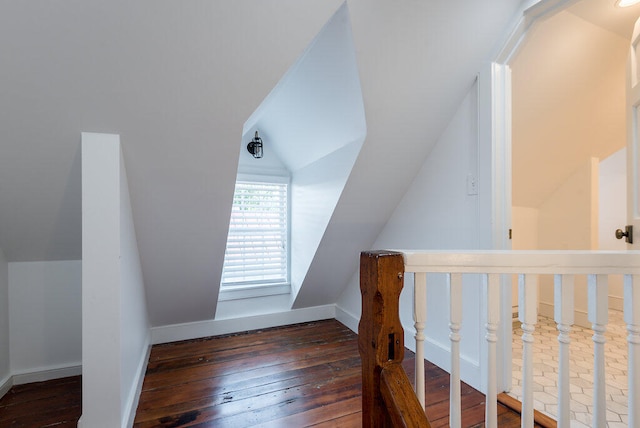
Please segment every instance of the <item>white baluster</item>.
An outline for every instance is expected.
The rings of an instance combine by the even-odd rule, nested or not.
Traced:
[[[488,366],[487,375],[487,386],[485,416],[485,426],[488,428],[497,428],[497,333],[500,320],[500,275],[496,274],[487,274],[485,278],[487,302],[487,316],[486,333]]]
[[[629,388],[628,397],[628,408],[629,414],[628,427],[636,427],[640,426],[640,320],[640,275],[625,275],[624,282],[624,320],[627,325],[628,359],[628,384]]]
[[[554,317],[559,333],[558,337],[559,347],[559,367],[558,390],[558,417],[557,422],[559,428],[569,428],[570,424],[570,378],[569,355],[570,336],[571,328],[574,322],[574,287],[575,279],[574,275],[554,275]]]
[[[426,273],[415,273],[414,278],[414,307],[413,314],[416,332],[415,339],[416,343],[415,366],[415,385],[417,397],[424,410],[425,406],[425,384],[424,361],[424,331],[426,320]]]
[[[588,318],[594,332],[593,336],[594,348],[594,388],[593,399],[594,408],[592,426],[596,428],[602,428],[606,427],[606,399],[604,350],[606,326],[608,322],[608,276],[600,274],[598,275],[588,275]]]
[[[528,274],[519,276],[519,319],[522,324],[523,359],[522,378],[522,401],[521,428],[533,428],[534,424],[533,391],[533,335],[537,321],[537,293],[538,275]]]
[[[449,279],[450,322],[449,327],[450,327],[451,355],[450,396],[449,423],[450,427],[455,428],[460,428],[461,424],[461,399],[460,376],[460,336],[459,332],[461,328],[462,316],[462,274],[458,273],[452,273],[448,275]]]

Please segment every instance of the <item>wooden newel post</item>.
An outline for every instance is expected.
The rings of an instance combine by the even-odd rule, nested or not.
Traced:
[[[362,314],[359,325],[359,350],[362,360],[363,428],[392,426],[390,417],[385,407],[380,389],[382,369],[389,364],[402,362],[404,355],[404,334],[399,315],[399,297],[403,287],[404,263],[401,253],[385,251],[361,252],[360,265],[360,286],[362,297]]]

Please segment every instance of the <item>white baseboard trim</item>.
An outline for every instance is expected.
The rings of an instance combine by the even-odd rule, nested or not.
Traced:
[[[539,300],[538,309],[539,315],[549,318],[554,319],[554,305],[555,304],[546,302],[540,301]]]
[[[4,378],[0,380],[0,398],[1,398],[10,390],[13,385],[13,378],[10,374]]]
[[[619,311],[623,311],[624,309],[624,299],[623,297],[610,295],[608,299],[609,303],[609,308],[615,310]]]
[[[353,314],[336,305],[336,313],[335,318],[350,329],[357,334],[358,332],[359,318]]]
[[[425,340],[425,358],[450,373],[451,356],[449,348],[427,337]],[[475,388],[481,391],[481,373],[479,361],[471,359],[469,356],[461,355],[461,361],[460,365],[461,373],[461,379]],[[340,307],[336,305],[336,319],[345,325],[357,334],[358,330],[359,318]],[[405,346],[415,353],[415,329],[411,328],[404,328],[405,332]]]
[[[591,329],[592,325],[588,318],[588,314],[586,311],[576,310],[574,316],[574,325],[575,325],[589,329]]]
[[[143,353],[139,362],[136,374],[136,380],[127,400],[125,410],[125,426],[129,428],[132,427],[134,422],[145,375],[151,350],[150,334],[146,341],[146,352]]]
[[[325,319],[331,319],[336,317],[336,306],[332,304],[321,306],[289,310],[282,312],[252,316],[248,317],[203,321],[154,327],[151,328],[151,345],[219,335],[292,324],[315,321]]]
[[[590,329],[592,326],[588,319],[588,313],[585,311],[576,309],[574,312],[574,325]],[[539,302],[539,315],[544,316],[551,319],[554,319],[554,306],[552,303],[544,302]]]
[[[82,374],[82,363],[77,363],[79,364],[52,367],[31,371],[27,371],[16,373],[12,376],[13,380],[13,385],[18,385],[36,382],[40,382],[55,379],[80,375]]]

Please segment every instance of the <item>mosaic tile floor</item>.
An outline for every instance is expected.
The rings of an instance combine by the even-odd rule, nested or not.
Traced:
[[[622,312],[610,310],[605,343],[605,362],[607,405],[607,428],[627,427],[627,356],[626,333]],[[570,362],[571,427],[579,428],[592,426],[593,394],[593,351],[592,330],[574,326],[571,333]],[[534,335],[534,408],[555,418],[557,414],[558,332],[554,320],[540,316]],[[519,326],[513,330],[513,387],[509,394],[521,401],[522,331]]]

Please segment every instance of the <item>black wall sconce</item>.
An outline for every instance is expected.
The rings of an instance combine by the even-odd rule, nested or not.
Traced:
[[[248,152],[252,154],[254,158],[262,158],[263,156],[263,144],[262,140],[259,136],[257,130],[254,137],[252,141],[248,143],[247,148]]]

